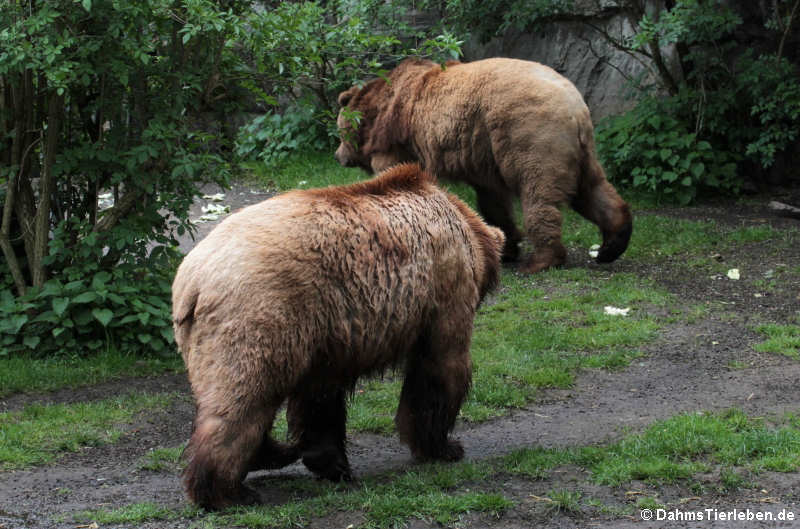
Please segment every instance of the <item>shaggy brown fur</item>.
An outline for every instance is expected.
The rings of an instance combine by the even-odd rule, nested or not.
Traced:
[[[485,294],[497,283],[504,237],[502,231],[488,226],[461,201],[436,187],[433,178],[414,164],[400,165],[371,180],[349,186],[290,192],[242,210],[226,219],[185,257],[173,283],[173,314],[176,339],[185,361],[197,406],[194,431],[186,451],[188,462],[183,481],[190,500],[209,509],[257,501],[258,497],[241,483],[250,470],[281,467],[300,458],[311,471],[332,481],[351,478],[345,450],[346,397],[359,377],[405,365],[405,380],[395,422],[401,438],[419,459],[457,460],[464,454],[459,442],[447,439],[471,380],[469,349],[474,312]],[[284,447],[269,436],[277,408],[288,398],[288,425],[295,444]]]
[[[538,63],[511,59],[490,59],[469,63],[450,62],[444,67],[430,61],[410,59],[403,62],[384,79],[374,79],[362,87],[353,87],[339,95],[339,104],[363,114],[357,131],[352,131],[340,112],[339,123],[343,139],[335,156],[345,166],[359,166],[371,173],[400,162],[417,161],[438,177],[466,181],[476,189],[479,208],[487,222],[501,228],[506,235],[505,260],[517,260],[521,236],[513,220],[512,198],[520,196],[526,233],[535,250],[522,266],[528,273],[563,264],[567,253],[561,241],[562,218],[558,207],[565,203],[600,227],[604,241],[596,260],[610,263],[625,251],[632,231],[632,217],[628,207],[608,181],[597,159],[589,110],[574,85],[553,70]]]

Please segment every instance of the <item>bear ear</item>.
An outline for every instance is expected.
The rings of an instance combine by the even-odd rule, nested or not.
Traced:
[[[341,106],[346,106],[350,102],[353,97],[359,90],[358,86],[354,86],[339,94],[338,99],[338,104]]]

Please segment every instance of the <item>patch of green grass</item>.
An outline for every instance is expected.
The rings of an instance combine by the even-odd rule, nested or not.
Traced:
[[[138,469],[160,472],[174,472],[181,468],[181,458],[186,444],[182,445],[175,447],[153,449],[147,452],[138,465]]]
[[[515,452],[502,459],[503,468],[507,471],[537,479],[547,476],[551,469],[568,464],[574,464],[587,468],[596,482],[603,485],[618,486],[636,479],[668,484],[685,479],[718,465],[724,468],[746,467],[755,472],[764,469],[786,472],[800,469],[800,429],[792,425],[774,429],[766,428],[762,423],[734,410],[721,414],[684,414],[653,424],[642,433],[628,436],[617,442],[604,447],[582,447],[566,449],[527,449]],[[728,469],[721,472],[721,485],[728,490],[737,479]]]
[[[654,511],[658,509],[662,509],[666,506],[654,497],[646,496],[644,497],[640,497],[636,502],[636,509],[640,510],[644,509],[648,509]]]
[[[582,493],[579,491],[573,491],[566,489],[558,489],[556,490],[552,490],[548,493],[548,497],[552,502],[552,508],[557,511],[570,512],[575,513],[581,511],[581,503]]]
[[[83,447],[114,443],[122,433],[121,425],[131,420],[135,414],[147,409],[162,408],[168,404],[172,397],[168,395],[135,394],[96,402],[69,404],[41,405],[36,404],[27,406],[22,411],[0,413],[0,469],[6,470],[51,462],[63,453],[76,451]]]
[[[366,380],[362,388],[357,389],[350,402],[348,409],[348,427],[355,431],[389,434],[394,431],[394,415],[400,395],[401,381],[393,379],[385,380]]]
[[[252,178],[261,185],[283,191],[297,188],[304,189],[348,184],[371,177],[361,169],[342,167],[335,159],[331,151],[304,153],[300,155],[293,155],[273,168],[257,162],[245,164],[245,169],[251,173]]]
[[[800,325],[792,324],[788,325],[770,324],[767,324],[756,327],[758,332],[767,336],[767,340],[754,346],[754,349],[759,352],[767,352],[781,354],[795,359],[800,358]]]
[[[629,505],[626,506],[610,505],[596,498],[588,498],[585,503],[587,506],[596,509],[601,514],[618,517],[631,516],[634,512],[634,507]]]
[[[120,353],[116,351],[108,351],[96,355],[86,356],[65,356],[38,358],[26,355],[17,355],[6,357],[0,357],[0,397],[22,392],[42,392],[67,387],[76,387],[93,385],[115,379],[137,376],[146,376],[174,372],[180,372],[184,370],[182,359],[177,353],[166,356],[154,356],[146,357]]]
[[[729,236],[729,239],[733,242],[740,244],[759,242],[782,237],[782,231],[776,230],[766,223],[765,225],[749,226],[738,228],[732,231]]]
[[[178,514],[174,511],[168,508],[153,502],[144,502],[129,505],[109,511],[104,511],[100,510],[81,513],[80,516],[88,519],[99,524],[120,524],[141,523],[154,520],[165,520],[178,518]]]
[[[721,469],[719,481],[720,481],[721,489],[725,491],[735,491],[748,486],[751,485],[744,475],[738,472],[734,469],[727,466]],[[783,472],[787,472],[789,470],[783,470]]]

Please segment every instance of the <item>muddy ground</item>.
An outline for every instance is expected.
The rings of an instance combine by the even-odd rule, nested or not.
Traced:
[[[766,419],[800,411],[800,360],[754,351],[753,345],[764,340],[752,327],[762,322],[791,323],[800,310],[800,245],[785,248],[768,241],[746,245],[734,254],[712,256],[743,271],[739,282],[718,276],[689,273],[680,259],[647,264],[623,258],[604,270],[630,272],[650,278],[690,306],[708,302],[709,314],[695,323],[665,326],[659,339],[645,348],[645,355],[620,372],[588,371],[581,373],[572,389],[543,391],[537,401],[503,418],[478,425],[459,424],[456,431],[470,459],[492,458],[523,446],[584,445],[609,441],[680,412],[725,410],[733,407]],[[170,408],[138,419],[115,445],[88,448],[60,458],[54,465],[0,474],[0,529],[78,527],[70,513],[91,509],[110,509],[148,500],[175,509],[185,505],[177,473],[140,470],[138,465],[149,449],[178,446],[189,437],[193,408],[184,374],[116,381],[89,388],[34,395],[15,395],[0,403],[0,410],[14,410],[34,401],[67,402],[96,399],[133,391],[172,391],[181,395]],[[595,498],[608,505],[629,506],[640,496],[656,496],[667,508],[688,511],[746,509],[762,512],[791,512],[800,519],[800,473],[763,473],[754,477],[752,485],[731,493],[718,493],[713,486],[699,496],[681,485],[653,487],[637,481],[621,488],[595,486],[582,468],[557,470],[549,479],[533,481],[504,476],[499,481],[473,484],[474,489],[499,492],[518,503],[499,517],[475,514],[463,517],[460,527],[497,529],[596,527],[600,528],[651,527],[800,527],[800,522],[642,521],[639,509],[632,514],[610,514],[588,507],[577,513],[556,512],[546,498],[552,489],[579,490],[585,498]],[[689,208],[639,212],[744,226],[769,224],[779,229],[800,229],[800,221],[775,216],[765,205],[772,198],[800,204],[800,189],[738,203],[725,202]],[[355,473],[362,476],[413,467],[413,462],[395,437],[360,434],[351,438],[349,453]],[[288,494],[270,483],[310,475],[300,464],[282,470],[251,475],[250,482],[270,504],[288,501]],[[236,185],[222,202],[234,208],[265,199],[267,194]],[[341,513],[312,522],[312,528],[345,527],[360,522],[358,513]],[[567,267],[599,266],[586,261],[585,250],[570,252]],[[190,527],[191,521],[151,522],[141,527]],[[777,270],[783,271],[770,289],[756,282]],[[438,527],[437,523],[411,519],[407,527],[418,529]],[[201,225],[200,236],[207,234],[214,222]]]

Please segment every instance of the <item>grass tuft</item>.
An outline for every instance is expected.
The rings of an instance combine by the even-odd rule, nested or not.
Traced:
[[[0,413],[0,468],[5,470],[52,462],[62,453],[79,451],[82,447],[97,446],[115,442],[123,432],[122,425],[130,420],[137,413],[147,409],[155,409],[167,406],[172,397],[168,395],[133,394],[128,396],[87,403],[46,405],[35,404],[27,406],[22,411]]]

